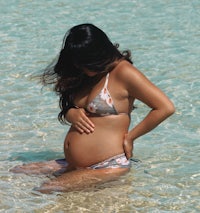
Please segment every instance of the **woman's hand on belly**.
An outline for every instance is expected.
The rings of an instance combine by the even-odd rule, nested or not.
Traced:
[[[94,130],[94,123],[89,119],[88,114],[84,109],[85,108],[70,108],[66,114],[66,118],[78,132],[82,134],[82,133],[86,133],[88,134],[93,132]]]

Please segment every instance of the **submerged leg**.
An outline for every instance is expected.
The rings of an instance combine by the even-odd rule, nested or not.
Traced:
[[[43,193],[50,193],[54,191],[58,191],[65,192],[69,191],[85,189],[85,188],[92,187],[98,184],[101,184],[118,178],[122,175],[129,171],[129,169],[125,168],[107,168],[103,169],[90,169],[76,170],[66,173],[65,173],[58,177],[45,183],[40,187],[35,190],[42,192]]]
[[[64,173],[67,169],[68,165],[69,166],[65,159],[57,159],[59,160],[54,160],[42,162],[37,162],[16,166],[9,171],[16,173],[35,174],[53,174],[51,173],[59,174]]]

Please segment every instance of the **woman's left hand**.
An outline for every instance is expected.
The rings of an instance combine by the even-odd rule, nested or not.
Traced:
[[[131,158],[133,154],[134,144],[133,140],[131,139],[130,138],[128,134],[125,134],[124,141],[123,145],[125,154],[128,160],[129,159]]]

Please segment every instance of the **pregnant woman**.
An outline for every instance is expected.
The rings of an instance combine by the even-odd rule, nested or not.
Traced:
[[[105,33],[94,25],[90,24],[81,24],[70,29],[66,35],[57,62],[46,68],[42,76],[43,85],[54,84],[55,92],[60,96],[60,105],[61,111],[58,116],[60,122],[64,124],[70,122],[71,126],[65,138],[64,146],[65,160],[59,160],[47,162],[35,163],[25,165],[14,168],[13,171],[17,172],[34,173],[53,173],[59,176],[42,185],[38,190],[45,193],[53,191],[65,191],[87,187],[91,185],[107,181],[112,180],[129,171],[130,167],[130,162],[129,160],[132,155],[134,140],[155,128],[159,124],[174,112],[174,107],[171,101],[167,98],[165,94],[152,83],[136,68],[132,64],[129,51],[120,52],[117,45],[113,45]],[[149,112],[140,123],[137,124],[133,129],[129,129],[130,121],[130,115],[136,98],[151,108]]]

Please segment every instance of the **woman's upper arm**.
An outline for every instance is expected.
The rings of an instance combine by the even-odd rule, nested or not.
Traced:
[[[149,80],[148,81],[147,77],[143,74],[136,68],[130,64],[125,64],[124,68],[122,68],[121,72],[121,76],[127,88],[129,95],[141,101],[153,109],[159,109],[164,108],[170,111],[174,111],[174,107],[173,104],[164,93]]]

